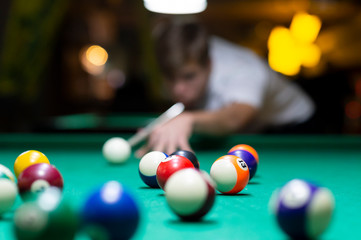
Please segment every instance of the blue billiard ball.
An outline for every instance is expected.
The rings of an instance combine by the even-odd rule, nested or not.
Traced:
[[[271,211],[273,212],[280,228],[293,239],[312,239],[316,238],[324,232],[328,226],[332,217],[334,206],[334,198],[332,192],[328,189],[314,184],[308,181],[297,179],[293,179],[287,183],[281,188],[273,193],[270,202]]]
[[[168,157],[168,155],[163,152],[157,151],[151,151],[143,156],[140,161],[139,164],[139,174],[144,183],[148,185],[149,187],[154,188],[159,188],[159,186],[156,178],[156,174],[158,166],[164,159]]]
[[[126,188],[120,183],[116,181],[109,181],[93,192],[87,199],[82,209],[81,215],[82,217],[82,224],[84,229],[92,239],[98,239],[99,235],[107,237],[104,239],[130,239],[135,233],[138,227],[140,219],[140,210],[134,198]]]

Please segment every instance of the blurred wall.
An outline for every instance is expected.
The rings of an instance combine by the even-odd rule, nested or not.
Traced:
[[[51,121],[58,116],[87,113],[99,115],[147,112],[162,112],[170,103],[164,98],[159,74],[153,54],[151,34],[153,23],[162,15],[146,11],[141,0],[80,0],[76,1],[46,0],[8,0],[0,2],[0,104],[1,108],[0,131],[27,131],[52,130]],[[289,78],[304,88],[320,106],[329,133],[361,133],[361,61],[360,57],[361,43],[360,39],[361,29],[360,4],[356,1],[309,1],[261,0],[257,1],[209,0],[207,9],[203,12],[195,15],[207,26],[211,33],[248,47],[264,58],[268,58],[267,40],[272,29],[277,26],[289,27],[295,13],[305,11],[320,17],[322,21],[322,28],[316,42],[322,50],[321,62],[315,68],[302,68],[300,73]],[[105,50],[106,61],[104,65],[98,66],[85,57],[91,46],[98,46]]]

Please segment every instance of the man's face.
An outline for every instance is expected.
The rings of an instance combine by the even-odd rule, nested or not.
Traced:
[[[189,63],[180,68],[173,78],[166,78],[165,83],[166,83],[166,87],[170,94],[173,101],[177,102],[181,102],[188,108],[194,108],[198,102],[202,97],[205,93],[207,87],[208,79],[210,71],[210,63],[206,66],[202,66],[198,64],[194,63]]]

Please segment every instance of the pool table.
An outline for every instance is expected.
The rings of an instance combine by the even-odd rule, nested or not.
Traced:
[[[120,165],[111,165],[104,160],[101,151],[103,142],[112,136],[130,137],[130,133],[62,133],[22,134],[0,134],[0,162],[12,170],[14,161],[19,154],[28,149],[35,149],[43,152],[60,171],[64,179],[63,196],[69,200],[74,210],[79,210],[90,192],[97,186],[109,180],[117,180],[130,188],[141,209],[141,222],[133,239],[261,239],[287,239],[268,210],[269,199],[273,191],[289,180],[295,178],[309,179],[329,188],[334,194],[337,203],[331,224],[320,239],[361,239],[361,222],[359,218],[361,211],[361,136],[329,135],[322,136],[304,135],[234,135],[223,137],[195,136],[190,140],[200,162],[201,169],[209,172],[212,163],[219,157],[223,155],[234,145],[244,143],[252,146],[259,152],[260,162],[256,175],[242,192],[236,195],[227,195],[217,194],[214,206],[200,222],[182,222],[169,210],[162,190],[149,188],[143,183],[138,174],[138,160],[132,155],[127,163]],[[12,210],[3,215],[0,221],[0,239],[9,240],[15,239],[12,229],[12,220],[15,210],[22,202],[19,196]],[[76,240],[88,239],[84,233],[78,232]]]

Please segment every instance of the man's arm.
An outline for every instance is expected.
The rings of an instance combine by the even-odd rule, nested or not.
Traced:
[[[234,133],[240,131],[254,118],[257,113],[257,109],[251,105],[239,103],[234,103],[220,109],[216,111],[201,111],[192,113],[192,119],[194,132],[201,133],[206,133],[218,135]]]
[[[254,118],[257,112],[257,109],[247,104],[234,103],[215,111],[197,111],[185,112],[165,124],[158,127],[150,134],[147,145],[140,149],[137,153],[138,157],[139,157],[152,150],[162,151],[168,154],[172,153],[178,149],[191,150],[189,143],[189,139],[192,133],[203,133],[217,135],[227,134],[237,132],[241,130]]]

